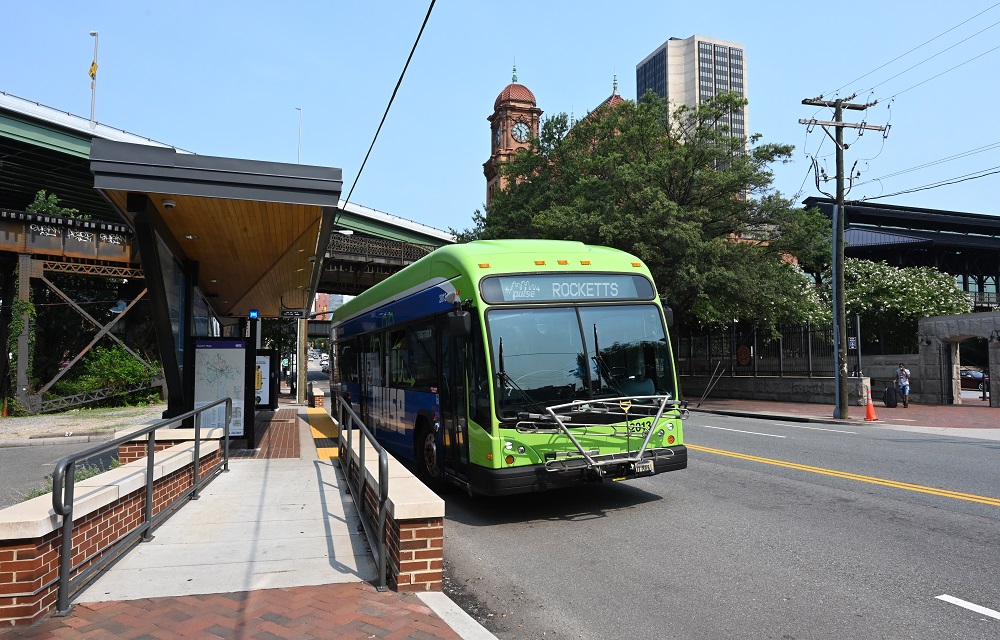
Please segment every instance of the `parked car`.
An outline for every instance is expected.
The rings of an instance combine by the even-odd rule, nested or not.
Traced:
[[[329,362],[324,362],[321,367],[321,371],[324,373],[329,373],[330,371],[330,367]]]
[[[970,369],[961,369],[960,374],[961,388],[982,391],[989,386],[990,382],[989,376],[982,372]]]

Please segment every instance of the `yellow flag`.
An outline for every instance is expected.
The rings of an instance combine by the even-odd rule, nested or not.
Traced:
[[[89,69],[89,75],[92,80],[96,80],[97,71],[98,67],[96,60],[92,62],[92,63]]]

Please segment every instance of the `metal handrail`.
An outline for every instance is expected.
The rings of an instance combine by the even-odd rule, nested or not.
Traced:
[[[59,562],[58,593],[56,616],[65,616],[70,612],[69,599],[96,574],[119,557],[141,536],[144,542],[152,539],[151,532],[184,498],[197,499],[200,488],[219,473],[228,471],[229,437],[233,403],[232,398],[224,398],[172,418],[162,420],[126,435],[65,457],[58,461],[53,472],[52,506],[56,514],[63,517]],[[142,523],[133,531],[111,544],[100,552],[117,547],[116,551],[101,558],[75,578],[71,579],[73,517],[75,470],[76,462],[118,447],[144,435],[148,435],[146,443],[146,489]],[[194,457],[192,486],[170,503],[154,518],[152,514],[153,500],[155,437],[156,430],[187,419],[194,416]],[[204,478],[199,477],[201,426],[202,413],[224,403],[226,407],[222,469]]]
[[[359,513],[362,525],[370,547],[377,550],[378,575],[377,591],[387,591],[385,525],[387,517],[388,485],[388,453],[377,441],[371,432],[342,396],[337,396],[337,421],[339,429],[338,439],[342,445],[346,439],[346,448],[342,446],[341,451],[351,452],[353,427],[356,423],[367,440],[373,445],[379,456],[379,486],[377,524],[378,530],[373,533],[366,514],[365,490],[367,485],[365,466],[365,452],[367,448],[362,442],[359,448],[359,473],[357,485],[352,487],[349,467],[344,467],[343,457],[338,457],[345,475],[349,492],[353,494]],[[343,417],[345,409],[348,416],[346,427]]]

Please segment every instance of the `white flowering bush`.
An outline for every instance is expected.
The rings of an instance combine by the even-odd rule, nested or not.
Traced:
[[[972,309],[971,300],[958,286],[953,276],[928,267],[916,267],[896,268],[885,263],[858,259],[845,259],[845,304],[848,314],[859,314],[866,322],[892,325],[904,322],[915,326],[917,320],[921,317],[967,313]]]

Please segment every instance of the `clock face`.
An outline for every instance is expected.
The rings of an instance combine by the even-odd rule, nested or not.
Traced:
[[[494,132],[494,147],[499,147],[501,140],[501,128],[499,124],[498,124]]]
[[[530,139],[531,133],[529,126],[524,121],[517,121],[512,128],[512,134],[515,140],[520,143],[526,142]]]

